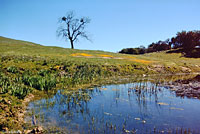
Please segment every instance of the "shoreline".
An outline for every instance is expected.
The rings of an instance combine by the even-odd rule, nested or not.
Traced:
[[[131,78],[124,77],[120,78],[119,77],[117,81],[115,80],[116,83],[108,82],[101,83],[97,83],[92,85],[93,84],[89,84],[82,86],[84,85],[79,85],[81,86],[74,88],[70,88],[73,90],[81,89],[79,88],[82,87],[82,89],[90,88],[93,87],[97,87],[105,85],[119,84],[133,82],[133,81],[129,79]],[[190,73],[192,74],[186,73],[183,73],[179,74],[175,74],[177,75],[171,74],[163,74],[162,76],[177,76],[182,75],[180,76],[185,76],[189,75],[191,78],[191,74],[193,77],[193,75],[197,75],[200,73]],[[140,76],[139,80],[140,79],[141,80],[145,80],[149,81],[149,79],[144,79],[152,76],[160,76],[158,73],[158,75],[154,74],[155,75],[145,76]],[[40,131],[43,131],[43,128],[41,126],[37,126],[37,127],[33,128],[31,131],[37,131],[35,130],[39,128],[38,127],[40,127]],[[31,100],[32,102],[34,98],[30,99],[29,100],[27,103],[31,102]],[[136,74],[133,79],[134,81],[137,76]],[[39,99],[44,98],[42,97],[40,98],[38,95],[37,99]],[[123,80],[121,81],[118,80],[120,79],[124,79],[124,82]],[[25,130],[29,132],[30,132],[30,130]],[[170,78],[169,81],[171,81]],[[180,79],[179,77],[178,80]],[[110,79],[112,79],[111,77]],[[186,79],[188,79],[187,77]]]
[[[41,128],[43,127],[39,126],[37,126]],[[146,77],[142,77],[140,78],[144,78]],[[110,84],[112,85],[111,82]],[[33,128],[36,129],[38,128]],[[40,129],[43,130],[45,129]],[[197,74],[199,74],[198,72]],[[183,81],[185,81],[184,79]],[[196,73],[195,72],[195,74],[196,74]],[[147,80],[148,80],[148,79],[147,78]],[[186,78],[186,80],[187,80],[187,79]],[[176,81],[177,81],[177,80],[176,79]],[[55,127],[55,129],[56,129],[56,128]],[[58,129],[59,129],[59,128],[58,127]]]
[[[21,108],[16,109],[15,113],[18,113],[17,116],[13,117],[14,122],[18,124],[18,126],[21,125],[23,126],[25,124],[24,117],[27,111],[26,110],[29,103],[34,100],[40,99],[47,96],[44,91],[38,91],[36,90],[34,91],[28,95],[22,100],[20,105],[19,105]],[[131,81],[130,78],[131,77],[120,77],[116,79],[116,77],[115,77],[115,80],[110,82],[108,81],[101,82],[100,80],[98,84],[98,82],[90,84],[80,85],[76,87],[72,88],[71,89],[75,90],[81,88],[87,88],[97,86],[101,86],[107,84],[114,84],[127,83]],[[179,73],[175,75],[173,74],[165,74],[161,75],[157,74],[147,75],[149,76],[143,75],[135,75],[133,78],[132,76],[133,81],[138,76],[140,76],[140,79],[143,79],[154,76],[154,77],[161,76],[172,76],[172,77],[176,76],[183,75],[182,73]],[[35,131],[44,131],[42,127],[41,126],[36,126],[36,127],[26,130],[21,129],[23,128],[19,128],[20,131],[24,133],[29,133]],[[3,132],[8,132],[12,130],[14,130],[13,129],[9,130],[11,128],[5,127],[1,130],[3,130]],[[187,76],[188,75],[196,75],[200,73],[198,72],[196,73],[185,73],[183,74]],[[9,99],[6,103],[9,105],[12,105],[8,102],[10,101]],[[114,78],[110,77],[106,79],[114,79]],[[56,89],[55,92],[57,91]],[[17,126],[16,128],[18,128]],[[15,130],[15,127],[14,129]]]

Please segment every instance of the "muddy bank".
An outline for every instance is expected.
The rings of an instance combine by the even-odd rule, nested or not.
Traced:
[[[175,91],[177,96],[183,97],[194,98],[200,99],[200,75],[197,75],[197,76],[191,79],[185,80],[178,80],[174,82],[173,82],[169,85],[168,85],[170,88],[170,90]]]
[[[24,133],[23,126],[24,128],[24,116],[26,112],[26,108],[28,104],[32,99],[33,101],[34,96],[33,94],[29,94],[24,100],[20,100],[13,96],[4,95],[0,96],[0,112],[1,110],[0,119],[0,132],[10,133],[14,132],[19,133]]]

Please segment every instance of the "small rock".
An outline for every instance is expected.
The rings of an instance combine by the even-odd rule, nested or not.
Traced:
[[[39,134],[43,132],[43,128],[40,126],[39,126],[35,128],[30,132],[31,131],[27,130],[29,134],[30,133]]]
[[[130,131],[125,129],[123,131],[126,133],[130,133]]]
[[[32,133],[32,130],[26,130],[22,133],[28,134]]]
[[[43,130],[44,129],[40,126],[37,127],[38,132],[42,132]]]

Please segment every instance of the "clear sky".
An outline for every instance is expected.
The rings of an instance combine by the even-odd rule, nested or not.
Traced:
[[[93,42],[92,43],[85,40],[81,40],[75,44],[75,48],[79,49],[100,50],[116,52],[124,48],[133,47],[137,47],[141,45],[147,46],[151,43],[160,40],[164,40],[173,36],[175,36],[178,31],[187,30],[200,30],[200,0],[0,0],[0,36],[6,37],[38,43],[43,45],[64,47],[70,48],[70,44],[63,39],[56,37],[56,31],[58,27],[58,18],[64,16],[69,11],[75,11],[77,17],[83,16],[87,16],[91,19],[91,23],[88,25],[87,29]]]

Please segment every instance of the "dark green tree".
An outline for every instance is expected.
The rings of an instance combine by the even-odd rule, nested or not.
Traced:
[[[183,32],[178,32],[176,36],[171,39],[171,43],[173,47],[173,48],[177,49],[176,48],[182,49],[182,50],[185,55],[185,56],[192,57],[200,57],[200,31],[191,31],[185,32],[187,31],[181,31]]]

